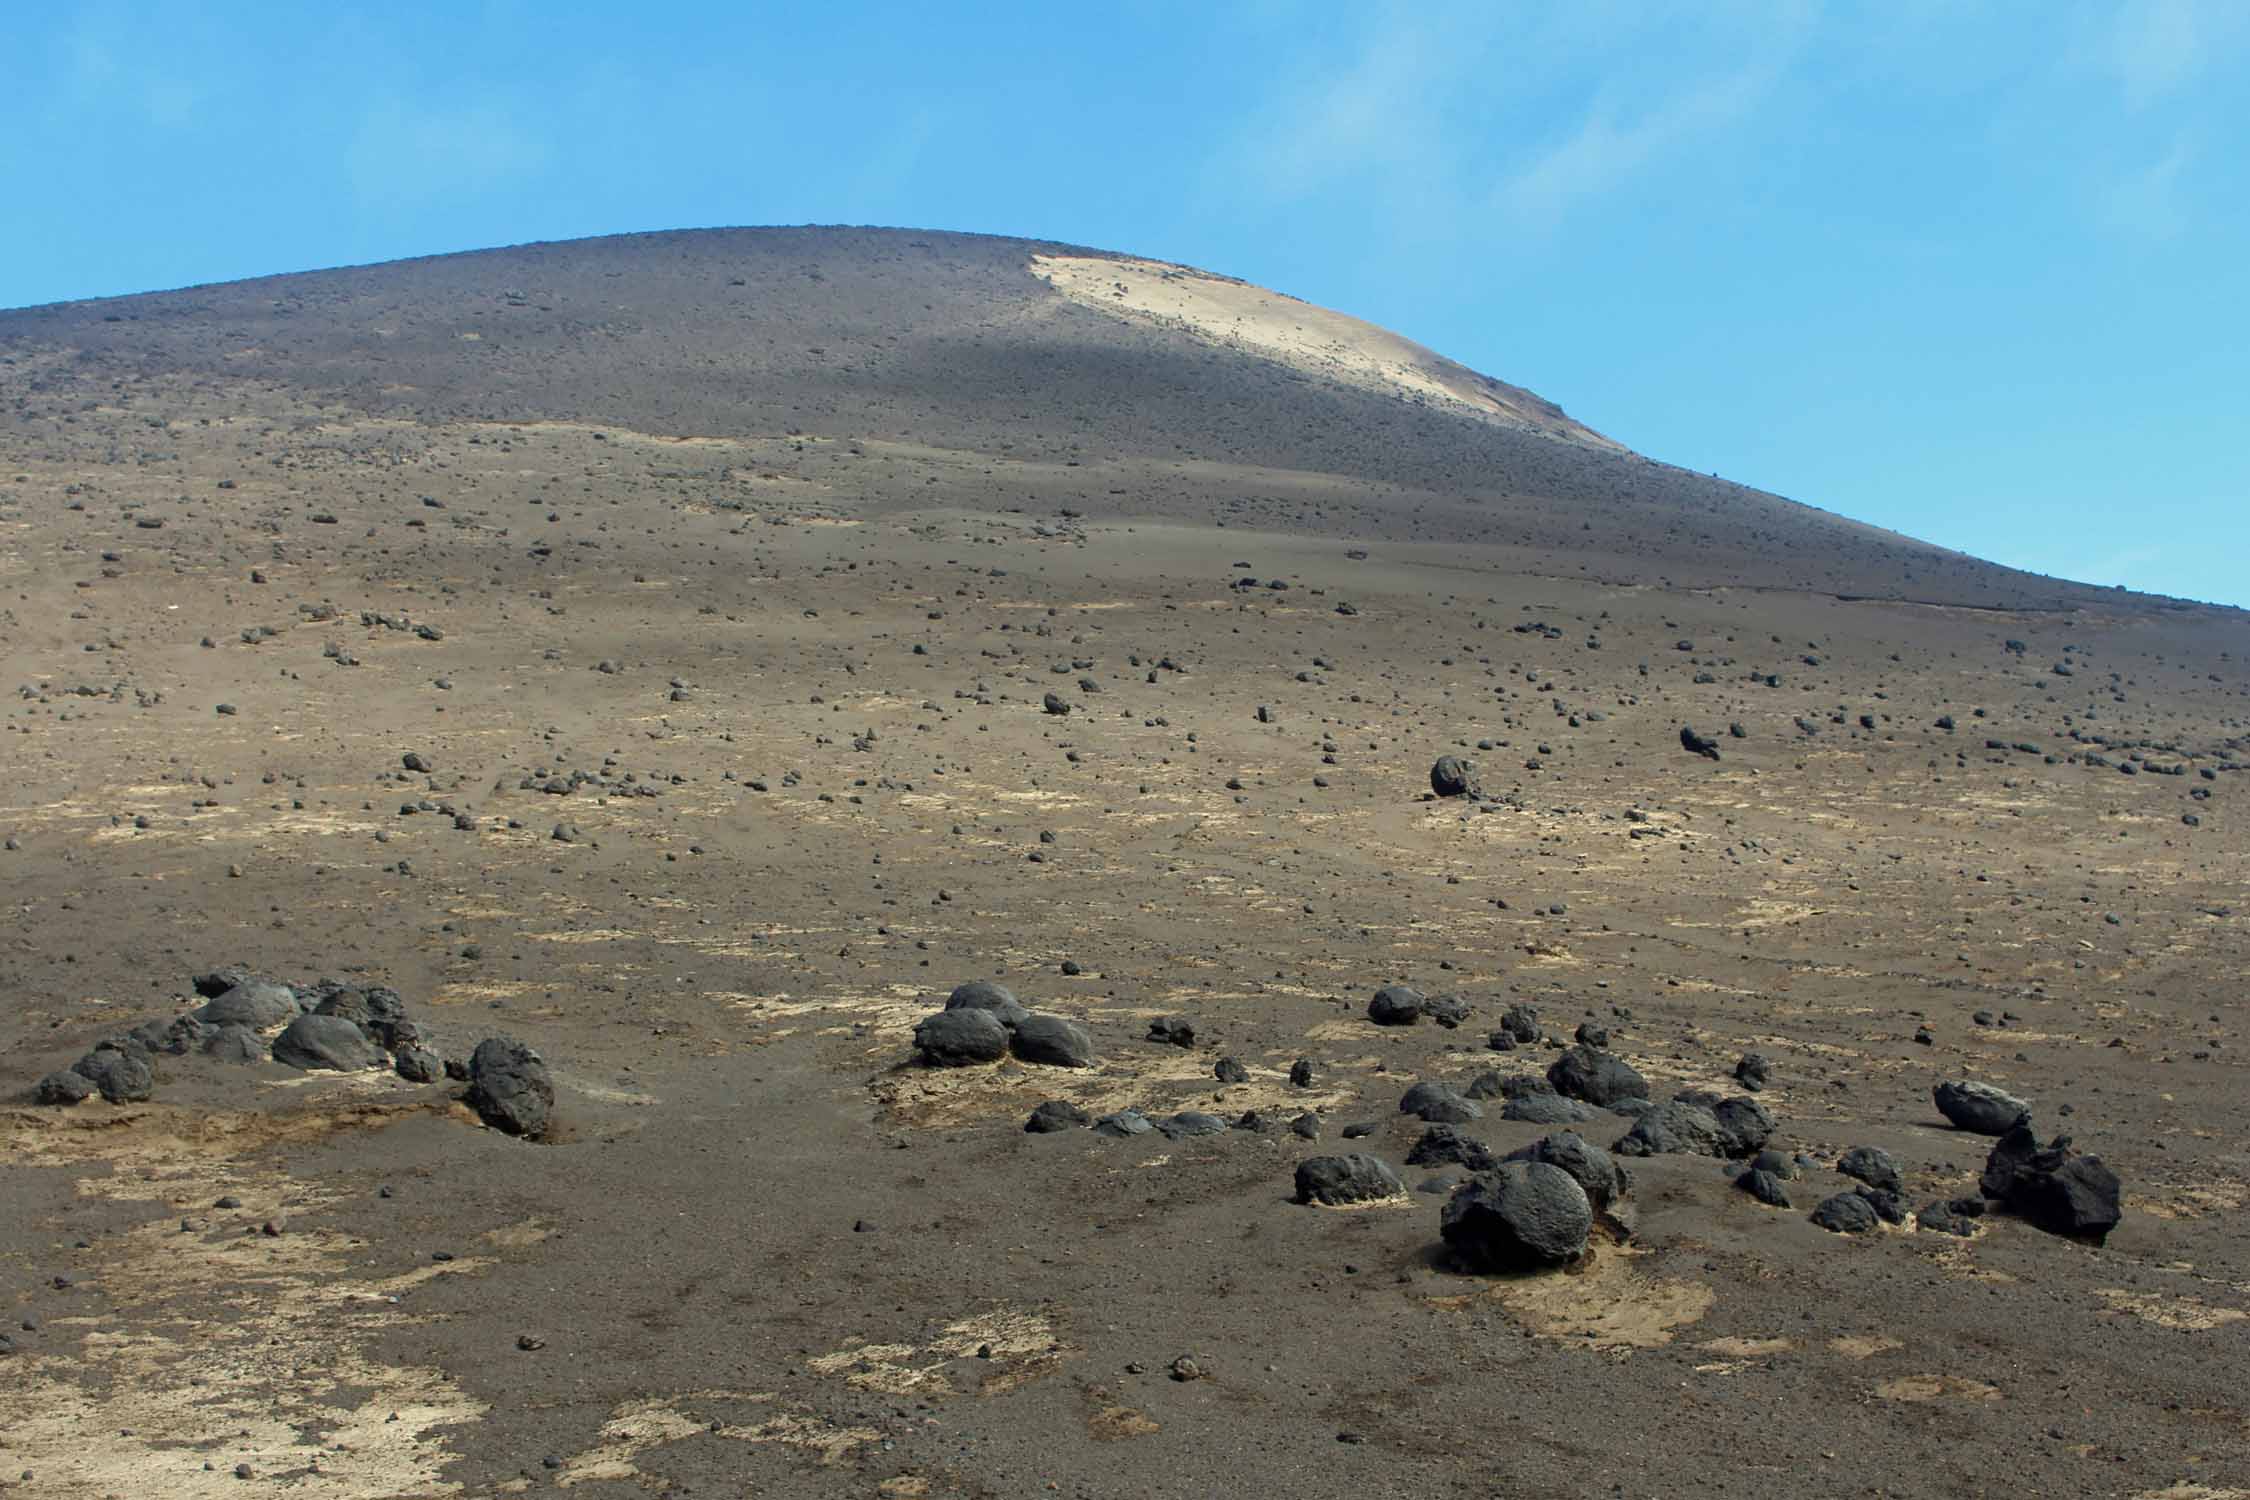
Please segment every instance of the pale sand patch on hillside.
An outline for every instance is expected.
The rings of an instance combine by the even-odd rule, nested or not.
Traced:
[[[1157,321],[1345,384],[1417,394],[1555,436],[1608,448],[1618,447],[1527,392],[1482,375],[1427,348],[1367,322],[1247,283],[1158,262],[1129,259],[1034,255],[1029,269],[1070,300],[1124,319]]]

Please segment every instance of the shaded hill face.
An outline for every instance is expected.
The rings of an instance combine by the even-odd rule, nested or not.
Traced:
[[[154,378],[333,403],[382,419],[587,423],[670,437],[803,437],[912,446],[976,472],[902,475],[857,453],[818,453],[804,467],[852,505],[880,510],[940,501],[1067,508],[1090,517],[1142,515],[1390,541],[1469,542],[1520,549],[1523,571],[1659,586],[1775,588],[2012,609],[2118,603],[2117,595],[2016,573],[1623,451],[1538,397],[1345,317],[1203,273],[1037,242],[907,231],[806,229],[681,232],[530,246],[0,314],[0,349],[19,363],[0,390],[34,427],[74,401]]]

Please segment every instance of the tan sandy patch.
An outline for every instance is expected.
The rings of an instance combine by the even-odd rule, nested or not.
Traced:
[[[2002,1399],[1999,1389],[1989,1384],[1964,1377],[1935,1374],[1914,1374],[1895,1378],[1877,1385],[1874,1393],[1882,1399],[1912,1403],[1926,1403],[1940,1400],[1989,1401]]]
[[[1373,324],[1244,282],[1161,262],[1093,257],[1034,255],[1030,271],[1073,302],[1127,321],[1154,323],[1347,385],[1428,399],[1555,436],[1603,447],[1616,446],[1529,393],[1485,376]]]
[[[1037,1315],[1004,1308],[955,1321],[928,1344],[855,1344],[806,1361],[813,1372],[842,1379],[852,1388],[901,1395],[934,1390],[942,1393],[954,1389],[947,1368],[958,1360],[975,1358],[983,1372],[977,1386],[981,1394],[997,1394],[1054,1372],[1072,1352],[1056,1339],[1051,1322]]]
[[[2170,1297],[2118,1288],[2100,1288],[2095,1293],[2107,1302],[2112,1311],[2130,1314],[2166,1328],[2181,1331],[2206,1331],[2249,1319],[2250,1314],[2238,1309],[2216,1307],[2185,1297]]]
[[[1828,1347],[1834,1352],[1851,1359],[1862,1360],[1904,1348],[1903,1342],[1883,1335],[1840,1336],[1830,1341]]]
[[[1631,1263],[1645,1253],[1628,1246],[1595,1245],[1577,1265],[1564,1270],[1502,1279],[1486,1290],[1457,1296],[1428,1299],[1432,1307],[1461,1308],[1486,1300],[1498,1300],[1537,1336],[1579,1342],[1600,1350],[1619,1353],[1669,1344],[1681,1329],[1703,1318],[1715,1301],[1714,1289],[1701,1283],[1642,1277]]]

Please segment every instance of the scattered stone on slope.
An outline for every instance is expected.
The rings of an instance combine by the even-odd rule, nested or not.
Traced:
[[[1408,1152],[1405,1161],[1408,1166],[1422,1167],[1452,1165],[1463,1166],[1472,1172],[1489,1170],[1498,1160],[1485,1144],[1463,1133],[1454,1124],[1432,1124]]]
[[[104,1043],[74,1063],[71,1069],[89,1080],[107,1101],[114,1104],[145,1101],[152,1096],[155,1079],[154,1065],[149,1056],[138,1048],[120,1047]]]
[[[1508,1154],[1507,1160],[1543,1162],[1566,1171],[1578,1184],[1596,1213],[1603,1213],[1630,1189],[1630,1176],[1608,1152],[1568,1130],[1543,1137]]]
[[[1580,1044],[1566,1049],[1547,1070],[1547,1077],[1557,1093],[1604,1108],[1627,1097],[1648,1098],[1648,1086],[1644,1078],[1622,1059],[1604,1050]]]
[[[1219,1058],[1213,1069],[1215,1078],[1222,1084],[1247,1084],[1250,1079],[1249,1072],[1239,1059],[1232,1056]]]
[[[1717,742],[1701,734],[1690,726],[1683,725],[1680,732],[1680,743],[1685,750],[1715,762],[1722,758]]]
[[[1029,1133],[1052,1133],[1086,1127],[1091,1123],[1090,1116],[1082,1109],[1066,1100],[1049,1099],[1034,1107],[1023,1128]]]
[[[1545,1161],[1509,1161],[1470,1178],[1455,1191],[1441,1215],[1441,1235],[1459,1258],[1475,1269],[1503,1273],[1565,1265],[1584,1254],[1593,1219],[1592,1205],[1578,1182],[1566,1171]]]
[[[949,995],[945,1008],[949,1010],[976,1009],[990,1012],[1005,1026],[1014,1027],[1030,1014],[1008,987],[992,981],[974,980],[958,985]]]
[[[383,1059],[381,1049],[356,1022],[341,1016],[312,1014],[297,1017],[273,1040],[272,1053],[274,1061],[305,1070],[356,1071],[378,1065]]]
[[[1299,1164],[1295,1171],[1295,1192],[1297,1203],[1336,1206],[1384,1200],[1404,1196],[1404,1185],[1397,1172],[1381,1159],[1362,1153],[1313,1157]]]
[[[1475,772],[1473,764],[1455,756],[1447,755],[1437,759],[1430,770],[1430,783],[1433,793],[1441,799],[1473,795],[1475,791]]]
[[[195,1013],[197,1019],[211,1026],[243,1025],[260,1030],[285,1024],[299,1015],[303,1008],[295,992],[287,986],[265,980],[245,979],[220,993]]]
[[[1776,1208],[1790,1208],[1791,1201],[1781,1180],[1774,1172],[1753,1166],[1735,1177],[1735,1185],[1760,1202]]]
[[[1091,1034],[1079,1023],[1060,1016],[1033,1013],[1017,1024],[1008,1045],[1019,1060],[1029,1063],[1072,1068],[1088,1067],[1095,1061]]]
[[[548,1130],[555,1093],[547,1066],[539,1053],[513,1038],[495,1037],[479,1042],[467,1065],[470,1085],[466,1101],[487,1125],[511,1134],[536,1139]]]
[[[1461,1123],[1482,1118],[1483,1112],[1479,1105],[1442,1081],[1426,1080],[1412,1085],[1401,1098],[1398,1107],[1400,1112],[1414,1115],[1427,1123]]]
[[[1147,1036],[1149,1041],[1191,1049],[1196,1041],[1196,1024],[1190,1018],[1183,1016],[1167,1016],[1150,1021]]]
[[[2041,1147],[2027,1120],[2020,1120],[1993,1146],[1981,1179],[1982,1194],[2045,1232],[2100,1244],[2121,1219],[2121,1185],[2117,1176],[2098,1157],[2075,1152],[2068,1136],[2058,1136],[2047,1147]]]
[[[913,1042],[922,1061],[932,1067],[959,1067],[996,1061],[1009,1051],[1010,1031],[992,1011],[973,1006],[936,1012],[916,1024]]]
[[[1860,1146],[1849,1149],[1839,1160],[1835,1169],[1842,1175],[1853,1178],[1882,1192],[1899,1193],[1903,1187],[1903,1178],[1895,1161],[1888,1153],[1873,1147]]]
[[[1933,1093],[1936,1105],[1942,1115],[1957,1128],[1972,1133],[1997,1137],[2006,1135],[2018,1121],[2029,1117],[2030,1107],[2026,1102],[1993,1086],[1973,1081],[1953,1081],[1936,1084]]]
[[[68,1106],[80,1103],[98,1091],[94,1080],[84,1073],[74,1068],[53,1072],[40,1079],[34,1090],[33,1102],[42,1106]]]
[[[1770,1059],[1761,1053],[1753,1051],[1745,1054],[1736,1065],[1733,1076],[1744,1089],[1753,1092],[1762,1091],[1770,1081],[1772,1065]]]
[[[1097,1118],[1092,1127],[1095,1133],[1114,1138],[1122,1138],[1151,1133],[1155,1127],[1139,1110],[1124,1109]]]
[[[1422,1018],[1426,997],[1420,992],[1406,985],[1390,985],[1378,989],[1370,1000],[1367,1011],[1369,1020],[1378,1025],[1391,1026],[1413,1025]]]
[[[1817,1205],[1810,1216],[1812,1222],[1822,1228],[1838,1234],[1858,1234],[1872,1231],[1877,1227],[1879,1219],[1874,1207],[1867,1198],[1855,1191],[1830,1196]]]

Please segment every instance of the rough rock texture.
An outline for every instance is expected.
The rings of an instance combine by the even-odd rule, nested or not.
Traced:
[[[470,1086],[465,1100],[485,1123],[508,1134],[532,1138],[545,1135],[550,1125],[555,1095],[548,1067],[539,1053],[512,1038],[499,1037],[482,1040],[471,1055],[468,1068]]]
[[[1008,1052],[1011,1032],[989,1009],[967,1007],[942,1011],[926,1017],[915,1027],[914,1043],[922,1062],[934,1067],[956,1067],[996,1061]]]
[[[1603,1107],[1629,1097],[1647,1098],[1649,1091],[1645,1079],[1622,1059],[1604,1050],[1579,1044],[1566,1049],[1547,1069],[1548,1080],[1559,1094]]]
[[[1508,1154],[1508,1160],[1543,1162],[1567,1172],[1579,1185],[1596,1213],[1603,1213],[1630,1189],[1630,1175],[1610,1154],[1574,1132],[1565,1131],[1545,1136]]]
[[[1996,1137],[2006,1135],[2017,1122],[2031,1114],[2028,1103],[1995,1087],[1974,1081],[1941,1082],[1933,1090],[1936,1106],[1946,1119],[1957,1128],[1973,1133]]]
[[[1419,991],[1403,984],[1380,988],[1370,1000],[1367,1013],[1370,1020],[1378,1025],[1393,1026],[1411,1025],[1422,1019],[1425,997]]]
[[[274,1061],[305,1070],[322,1069],[355,1071],[380,1065],[384,1060],[381,1047],[354,1022],[341,1016],[312,1014],[293,1019],[276,1038],[271,1049]]]
[[[1980,1183],[1984,1197],[2000,1202],[2005,1209],[2050,1233],[2100,1244],[2121,1220],[2121,1182],[2098,1157],[2076,1153],[2067,1136],[2059,1136],[2049,1145],[2041,1148],[2027,1121],[2019,1120],[1992,1148]]]
[[[1064,1017],[1033,1013],[1016,1025],[1009,1045],[1015,1056],[1024,1062],[1077,1069],[1091,1066],[1094,1060],[1092,1037],[1085,1027]]]
[[[990,1012],[1006,1026],[1013,1027],[1021,1023],[1030,1013],[1009,988],[994,981],[976,980],[959,985],[950,992],[945,1008],[949,1010],[976,1009]]]
[[[1381,1159],[1360,1153],[1314,1157],[1299,1164],[1295,1172],[1296,1202],[1337,1206],[1392,1198],[1404,1195],[1404,1184],[1397,1172]]]
[[[1586,1194],[1571,1174],[1548,1162],[1511,1160],[1460,1185],[1446,1205],[1441,1218],[1441,1235],[1459,1259],[1474,1269],[1502,1272],[1538,1269],[1566,1264],[1584,1253],[1593,1220],[1593,1208]]]
[[[198,1019],[211,1026],[237,1024],[262,1029],[282,1025],[299,1015],[303,1009],[294,991],[286,986],[264,980],[245,980],[212,999],[196,1013]]]

